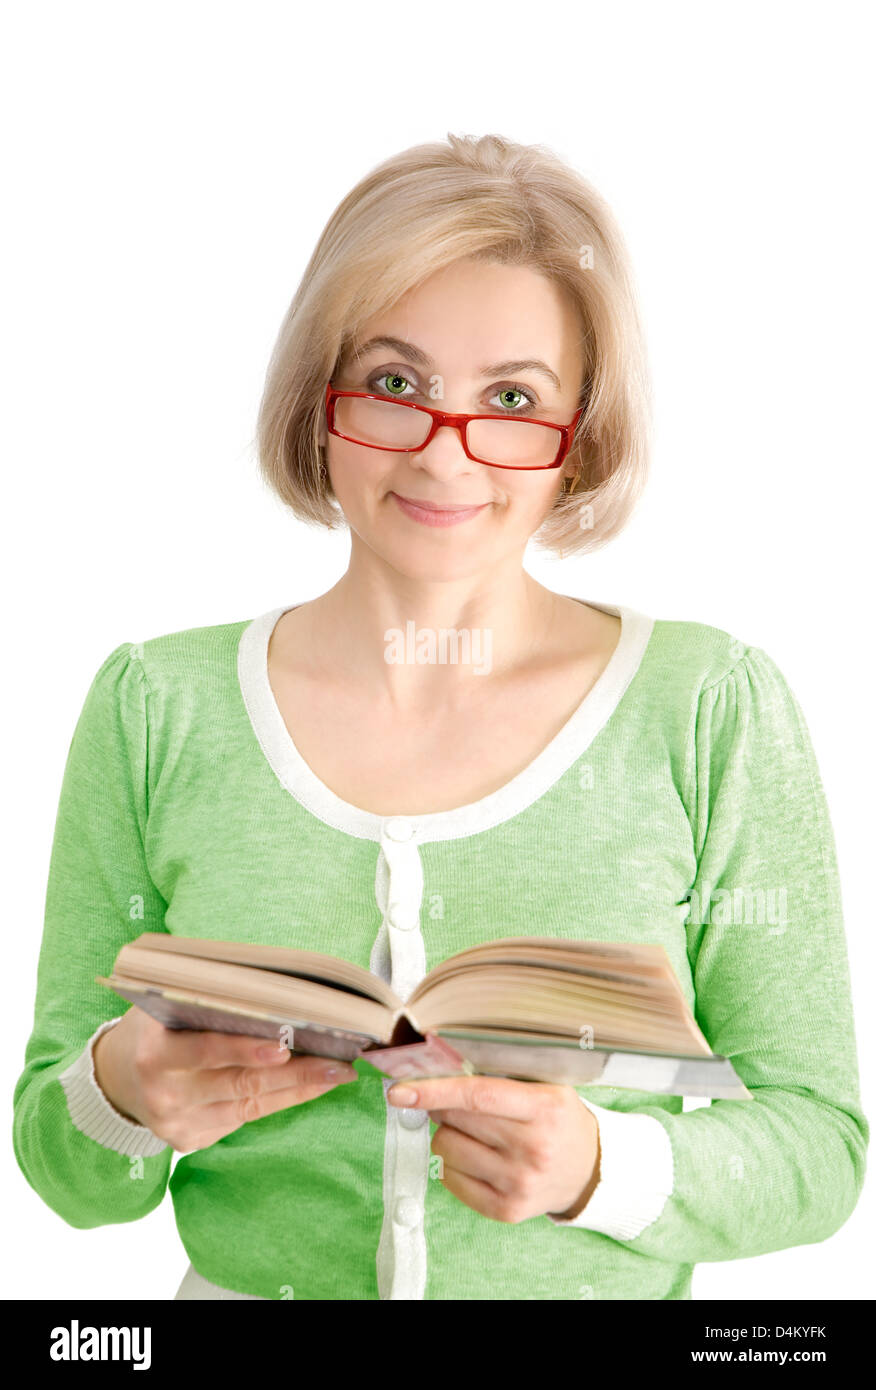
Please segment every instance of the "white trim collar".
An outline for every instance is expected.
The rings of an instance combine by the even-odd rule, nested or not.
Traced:
[[[461,838],[488,830],[525,810],[547,792],[586,750],[613,713],[640,665],[654,628],[654,619],[631,608],[586,600],[587,605],[621,618],[621,637],[605,669],[562,728],[530,764],[501,788],[474,802],[447,811],[400,817],[410,824],[418,843]],[[369,812],[343,800],[321,781],[301,756],[288,731],[269,682],[267,658],[270,635],[282,615],[297,605],[282,605],[252,620],[241,634],[238,649],[238,679],[247,714],[265,757],[283,787],[306,809],[329,826],[356,837],[381,841],[387,821],[398,819]]]

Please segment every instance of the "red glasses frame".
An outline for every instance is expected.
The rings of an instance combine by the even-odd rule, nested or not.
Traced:
[[[470,421],[485,419],[510,419],[509,415],[449,413],[401,400],[396,400],[383,394],[338,390],[328,381],[325,395],[326,427],[329,432],[348,441],[389,452],[420,452],[428,445],[442,426],[449,426],[459,432],[464,452],[469,459],[487,466],[520,471],[540,471],[561,467],[572,445],[574,431],[584,410],[581,406],[567,426],[520,416],[527,423],[537,424],[556,430],[561,436],[559,453],[554,462],[544,465],[503,465],[479,458],[470,451],[467,440],[467,426]],[[339,397],[356,397],[385,401],[424,413],[432,417],[431,427],[424,441],[416,446],[403,448],[371,444],[347,436],[334,427],[334,402]]]

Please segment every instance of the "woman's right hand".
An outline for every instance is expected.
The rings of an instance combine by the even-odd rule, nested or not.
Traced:
[[[135,1005],[117,1023],[100,1035],[92,1049],[96,1082],[112,1106],[124,1117],[143,1126],[181,1152],[209,1146],[247,1122],[312,1099],[359,1075],[349,1063],[328,1058],[292,1055],[285,1046],[269,1039],[202,1031],[169,1029]]]

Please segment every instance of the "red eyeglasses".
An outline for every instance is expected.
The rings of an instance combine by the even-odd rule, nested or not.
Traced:
[[[425,448],[442,426],[458,429],[465,455],[473,461],[500,468],[551,469],[560,467],[571,447],[575,428],[585,408],[579,408],[568,425],[504,415],[474,415],[450,413],[373,393],[337,390],[328,382],[325,395],[326,425],[329,433],[367,447],[396,452],[417,452]]]

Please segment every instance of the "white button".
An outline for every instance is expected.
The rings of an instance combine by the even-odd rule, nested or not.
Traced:
[[[404,1196],[397,1200],[394,1211],[394,1221],[403,1227],[410,1228],[418,1224],[422,1218],[423,1210],[421,1205],[414,1197]]]
[[[428,1113],[425,1109],[409,1108],[401,1108],[397,1111],[400,1123],[407,1129],[413,1130],[421,1127],[426,1121]]]
[[[397,817],[388,820],[384,826],[384,832],[392,841],[403,842],[411,839],[415,830],[410,820],[402,817]]]
[[[402,904],[394,903],[389,905],[387,915],[390,925],[400,931],[412,931],[419,925],[419,914],[413,913]]]

